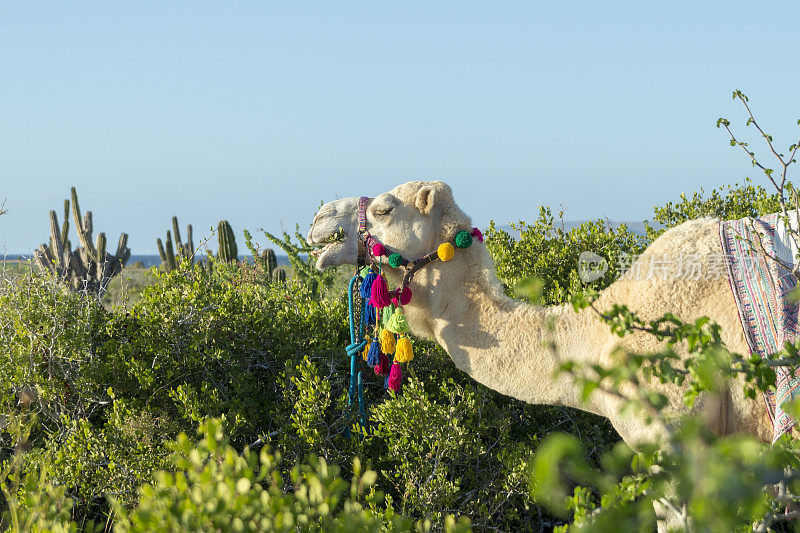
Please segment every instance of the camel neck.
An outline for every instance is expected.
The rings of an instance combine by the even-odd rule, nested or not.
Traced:
[[[540,307],[513,300],[503,295],[492,269],[481,271],[491,259],[475,256],[463,257],[459,264],[439,264],[429,268],[416,280],[414,298],[405,311],[413,333],[433,337],[443,346],[458,368],[489,388],[532,404],[564,405],[601,414],[605,410],[597,394],[588,403],[582,402],[579,390],[565,374],[554,378],[554,373],[561,363],[568,360],[599,362],[599,350],[585,342],[591,329],[600,327],[599,321],[588,311],[577,313],[570,306]]]

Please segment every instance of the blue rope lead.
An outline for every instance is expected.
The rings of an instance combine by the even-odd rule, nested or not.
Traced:
[[[360,370],[358,373],[358,389],[359,407],[359,411],[361,422],[362,429],[366,426],[366,417],[364,404],[363,393],[363,374]]]
[[[358,323],[359,325],[357,332],[355,324],[357,320],[354,315],[354,307],[353,292],[354,284],[359,281],[359,276],[357,275],[350,280],[348,291],[349,323],[350,329],[350,339],[351,343],[346,347],[346,352],[350,357],[350,380],[348,400],[348,406],[352,405],[357,393],[358,395],[359,409],[362,427],[364,427],[366,419],[364,406],[363,391],[363,377],[361,372],[357,370],[357,359],[360,353],[366,345],[366,340],[364,337],[365,324],[359,315]]]

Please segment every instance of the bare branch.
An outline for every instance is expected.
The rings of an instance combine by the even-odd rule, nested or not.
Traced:
[[[788,166],[787,165],[779,154],[775,150],[772,143],[772,139],[769,135],[764,132],[755,119],[746,99],[740,94],[737,96],[743,104],[747,111],[750,118],[750,122],[754,125],[765,139],[770,149],[775,156],[784,166]]]

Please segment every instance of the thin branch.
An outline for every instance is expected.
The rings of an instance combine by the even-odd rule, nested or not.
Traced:
[[[787,165],[780,155],[776,152],[774,148],[771,140],[771,136],[767,135],[760,127],[755,119],[746,99],[742,97],[741,92],[737,97],[741,100],[747,111],[751,121],[756,127],[766,141],[770,149],[775,156],[781,163],[785,168]]]

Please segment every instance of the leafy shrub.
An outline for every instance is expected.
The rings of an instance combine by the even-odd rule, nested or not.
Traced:
[[[473,517],[477,528],[498,527],[507,530],[537,529],[541,512],[528,494],[526,477],[530,451],[551,427],[581,434],[595,444],[589,460],[596,460],[606,443],[614,440],[612,429],[594,416],[529,405],[488,390],[455,368],[441,348],[430,342],[415,341],[417,356],[412,371],[418,375],[407,387],[407,392],[394,399],[377,376],[366,376],[366,394],[372,410],[373,425],[364,439],[346,436],[354,420],[345,404],[349,362],[343,351],[347,334],[345,306],[341,298],[321,300],[298,281],[284,284],[245,283],[235,266],[215,265],[214,272],[186,265],[172,272],[153,272],[154,283],[143,290],[135,304],[109,311],[98,302],[63,292],[46,278],[30,274],[0,284],[0,363],[7,378],[2,385],[3,415],[17,415],[21,389],[35,392],[29,416],[35,416],[22,479],[44,476],[44,484],[63,489],[63,498],[73,502],[72,516],[80,526],[86,521],[107,523],[109,512],[107,497],[112,496],[125,508],[134,508],[140,495],[137,489],[157,471],[174,469],[167,443],[210,416],[222,419],[227,437],[237,449],[256,443],[281,453],[283,476],[312,453],[330,463],[348,465],[342,475],[349,476],[354,457],[370,458],[380,472],[375,490],[387,494],[382,512],[394,513],[394,508],[412,520],[432,520],[433,527],[441,528],[448,513]],[[437,447],[440,463],[434,476],[418,474],[431,468],[425,453],[399,453],[398,438],[412,438],[424,449],[445,437]],[[461,435],[462,446],[443,445],[449,437],[442,434],[438,421],[449,419],[450,429]],[[4,450],[13,450],[13,435],[4,434]],[[428,426],[420,422],[435,414],[437,425]],[[392,413],[408,412],[408,417],[395,420]],[[453,486],[469,497],[456,496]],[[460,416],[448,419],[451,409]]]
[[[281,403],[293,373],[284,371],[301,354],[329,360],[340,348],[346,332],[342,302],[316,300],[299,284],[278,284],[268,287],[236,284],[236,270],[219,267],[213,276],[195,266],[181,270],[157,275],[159,281],[146,289],[128,313],[107,311],[96,301],[68,294],[45,278],[31,274],[0,285],[0,339],[3,349],[0,365],[4,373],[0,406],[8,417],[16,412],[19,390],[31,390],[35,398],[31,414],[38,417],[31,434],[31,461],[47,461],[47,476],[73,499],[79,516],[103,513],[107,493],[129,504],[135,501],[136,487],[165,465],[168,454],[163,444],[207,416],[225,417],[232,440],[242,446],[257,440],[260,435],[289,431],[293,406]],[[12,435],[5,435],[4,447],[10,448]]]
[[[689,197],[683,192],[680,196],[681,201],[675,204],[669,202],[663,206],[654,207],[654,221],[659,225],[655,226],[646,225],[647,238],[651,241],[665,230],[689,220],[706,217],[713,217],[725,220],[734,220],[746,217],[757,217],[780,211],[779,195],[775,193],[769,193],[762,186],[753,185],[749,178],[741,185],[725,186],[711,191],[710,195],[704,197],[704,191],[695,192]]]
[[[377,475],[371,470],[362,471],[359,460],[354,460],[352,481],[349,486],[339,477],[339,469],[326,463],[323,459],[312,459],[311,464],[294,466],[290,474],[291,490],[286,490],[286,482],[279,467],[280,456],[269,454],[265,446],[258,454],[247,448],[241,455],[226,442],[220,421],[208,420],[200,426],[200,441],[197,445],[182,433],[170,447],[175,451],[172,461],[175,471],[158,471],[154,483],[141,486],[138,506],[130,512],[117,501],[114,507],[119,516],[115,530],[123,532],[177,531],[320,531],[343,532],[380,531],[386,529],[411,530],[411,522],[395,514],[376,513],[369,507],[378,508],[383,497],[373,489]],[[446,531],[455,533],[468,530],[467,523],[448,517],[444,522]],[[416,531],[427,531],[431,526],[419,523]]]
[[[543,283],[542,304],[553,304],[566,302],[570,294],[584,287],[578,275],[578,263],[581,252],[590,251],[605,257],[609,267],[603,277],[591,283],[590,287],[598,289],[606,287],[618,277],[621,260],[624,255],[636,255],[642,252],[647,242],[644,238],[630,231],[624,223],[616,227],[603,220],[583,223],[569,230],[564,229],[563,211],[556,220],[549,208],[540,207],[539,218],[532,224],[521,222],[512,225],[512,229],[519,232],[518,238],[499,228],[492,221],[486,233],[486,245],[494,259],[498,275],[512,297],[520,297],[517,285],[523,280],[533,278]]]

